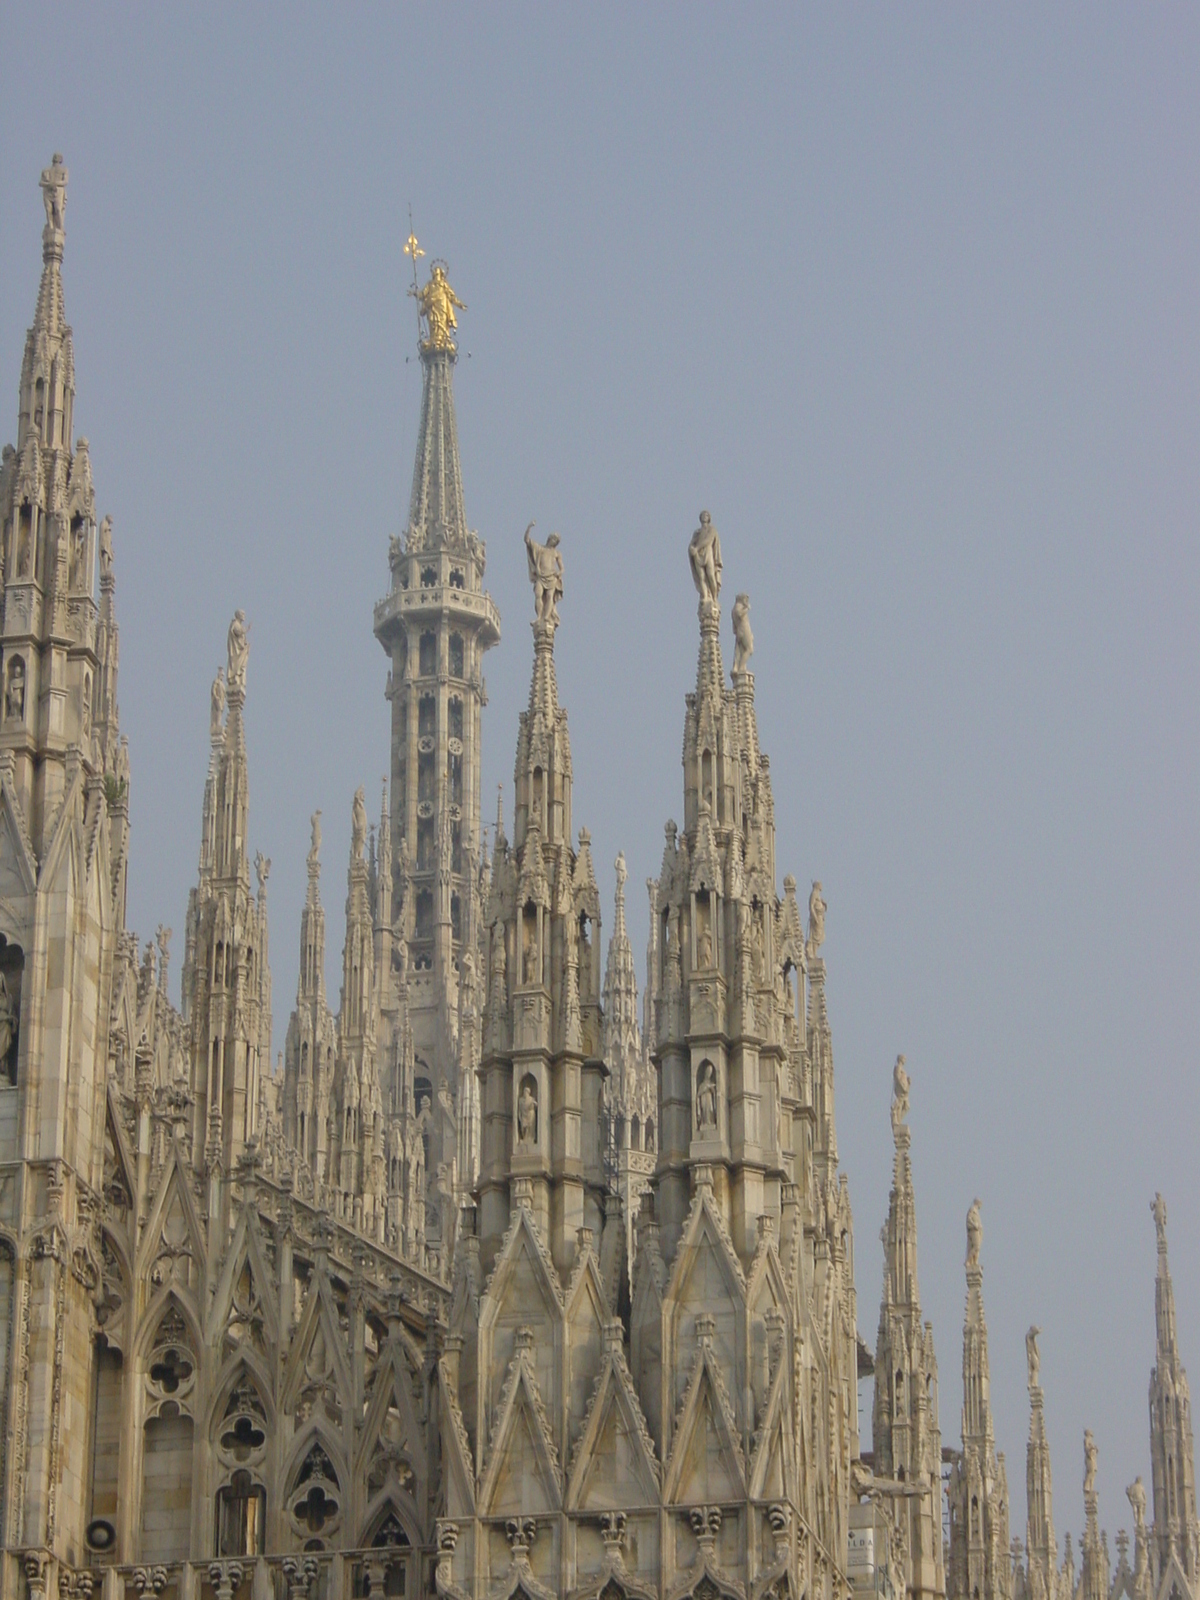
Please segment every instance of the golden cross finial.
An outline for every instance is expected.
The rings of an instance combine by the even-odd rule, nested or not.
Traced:
[[[418,258],[424,256],[425,252],[419,246],[413,225],[411,203],[408,208],[409,212],[410,233],[403,247],[403,253],[411,258],[412,263],[413,275],[412,287],[407,291],[410,296],[418,300],[418,339],[420,335],[420,311],[419,298],[420,292],[418,283],[417,264]]]

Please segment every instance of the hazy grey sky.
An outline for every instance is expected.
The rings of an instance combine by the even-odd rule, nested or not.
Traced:
[[[252,622],[248,714],[252,845],[270,855],[275,1033],[281,1045],[295,988],[309,812],[324,809],[330,980],[336,996],[351,793],[386,772],[385,659],[371,632],[371,604],[387,588],[387,540],[406,520],[421,378],[402,246],[410,200],[418,234],[467,302],[456,382],[468,516],[484,538],[505,637],[488,662],[484,797],[507,782],[532,657],[522,529],[561,530],[567,575],[556,661],[573,740],[576,822],[590,826],[607,909],[618,848],[629,858],[632,936],[645,948],[644,890],[680,801],[683,696],[694,680],[697,627],[685,542],[706,505],[723,535],[726,594],[751,593],[760,734],[772,760],[781,871],[824,882],[840,1142],[854,1203],[860,1330],[874,1346],[890,1167],[889,1072],[898,1049],[910,1062],[923,1306],[935,1327],[945,1441],[959,1439],[965,1210],[980,1195],[997,1441],[1008,1457],[1014,1533],[1024,1533],[1025,1327],[1040,1322],[1059,1532],[1081,1527],[1082,1428],[1096,1431],[1103,1523],[1128,1523],[1123,1486],[1148,1468],[1146,1390],[1153,1353],[1154,1189],[1166,1194],[1183,1353],[1200,1379],[1198,1089],[1200,332],[1197,317],[1200,18],[1193,7],[949,8],[59,7],[7,4],[0,75],[0,434],[14,436],[20,359],[40,269],[40,168],[60,149],[70,167],[65,284],[77,355],[76,429],[89,435],[100,506],[114,515],[122,653],[120,707],[133,758],[130,924],[175,926],[175,983],[198,847],[211,681],[235,604]]]

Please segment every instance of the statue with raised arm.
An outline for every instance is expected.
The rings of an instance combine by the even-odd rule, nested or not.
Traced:
[[[99,532],[99,558],[102,577],[111,573],[113,562],[112,529],[112,516],[106,515],[101,522]]]
[[[691,537],[688,548],[689,560],[695,585],[702,599],[716,603],[719,599],[722,570],[721,550],[719,536],[708,511],[704,510],[700,515],[700,525]]]
[[[967,1247],[966,1265],[968,1269],[979,1268],[983,1231],[981,1216],[981,1201],[976,1197],[969,1208],[966,1219]]]
[[[1037,1386],[1039,1381],[1040,1361],[1040,1355],[1038,1347],[1038,1340],[1041,1330],[1037,1325],[1031,1325],[1026,1334],[1025,1339],[1027,1362],[1028,1385],[1031,1390]]]
[[[310,873],[315,873],[319,871],[319,859],[321,843],[321,819],[322,813],[319,809],[312,814],[310,821],[311,829],[311,841],[307,859],[307,865]]]
[[[735,675],[746,671],[748,662],[753,653],[754,642],[749,620],[750,601],[748,594],[742,593],[736,597],[732,612],[732,621],[735,644],[735,652],[732,671]]]
[[[352,810],[352,854],[355,859],[361,860],[364,854],[368,823],[365,805],[364,787],[360,786],[355,793]]]
[[[220,732],[226,697],[225,692],[224,669],[219,667],[211,687],[210,722],[210,736],[217,736]]]
[[[455,348],[453,336],[457,328],[455,309],[468,309],[457,296],[449,284],[444,264],[436,262],[432,265],[430,278],[424,288],[409,290],[416,296],[420,313],[426,320],[428,333],[424,348],[436,350],[451,350]]]
[[[535,613],[537,622],[557,625],[559,620],[556,603],[563,595],[563,561],[559,549],[559,535],[553,532],[548,536],[545,546],[532,540],[531,533],[536,523],[530,522],[524,536],[527,553],[529,576],[535,592]]]
[[[235,612],[228,631],[227,646],[228,653],[227,686],[230,690],[236,688],[245,689],[245,674],[248,655],[248,633],[244,611],[239,608]]]

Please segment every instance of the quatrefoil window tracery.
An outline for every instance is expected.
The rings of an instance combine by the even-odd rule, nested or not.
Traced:
[[[232,1427],[222,1434],[220,1441],[221,1449],[240,1462],[244,1462],[259,1451],[265,1442],[265,1434],[262,1428],[258,1427],[249,1415],[239,1415]]]
[[[188,1353],[175,1347],[155,1351],[148,1374],[151,1384],[164,1395],[174,1398],[181,1389],[188,1387],[194,1372],[194,1365]]]

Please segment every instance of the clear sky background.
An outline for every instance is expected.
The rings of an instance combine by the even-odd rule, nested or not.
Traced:
[[[7,4],[0,82],[0,432],[14,436],[20,356],[40,273],[40,168],[60,149],[70,169],[64,285],[77,351],[76,430],[89,435],[100,508],[113,514],[122,652],[120,706],[132,756],[131,926],[174,926],[174,993],[198,849],[211,682],[235,605],[250,617],[251,845],[269,855],[275,1036],[281,1046],[295,990],[309,812],[323,808],[330,987],[337,992],[351,795],[364,782],[374,811],[388,757],[384,662],[370,613],[388,583],[387,541],[406,521],[421,384],[403,244],[408,214],[466,302],[456,383],[468,517],[484,538],[505,638],[486,664],[485,817],[511,762],[532,659],[522,529],[562,532],[567,577],[556,663],[573,742],[576,823],[590,826],[610,930],[615,854],[629,858],[632,936],[645,949],[645,877],[659,868],[664,820],[680,813],[683,696],[694,680],[698,625],[684,546],[704,505],[723,535],[726,603],[751,593],[760,734],[772,760],[781,871],[824,882],[840,1145],[854,1204],[861,1332],[874,1347],[891,1157],[888,1105],[895,1052],[909,1058],[923,1305],[935,1328],[945,1442],[959,1440],[965,1210],[980,1195],[997,1443],[1007,1454],[1015,1533],[1024,1534],[1025,1327],[1040,1323],[1059,1533],[1081,1528],[1082,1430],[1096,1431],[1103,1524],[1130,1525],[1123,1486],[1148,1469],[1146,1391],[1153,1354],[1154,1191],[1166,1194],[1183,1352],[1200,1380],[1199,866],[1200,262],[1200,17],[1192,7],[338,7],[48,7]]]

